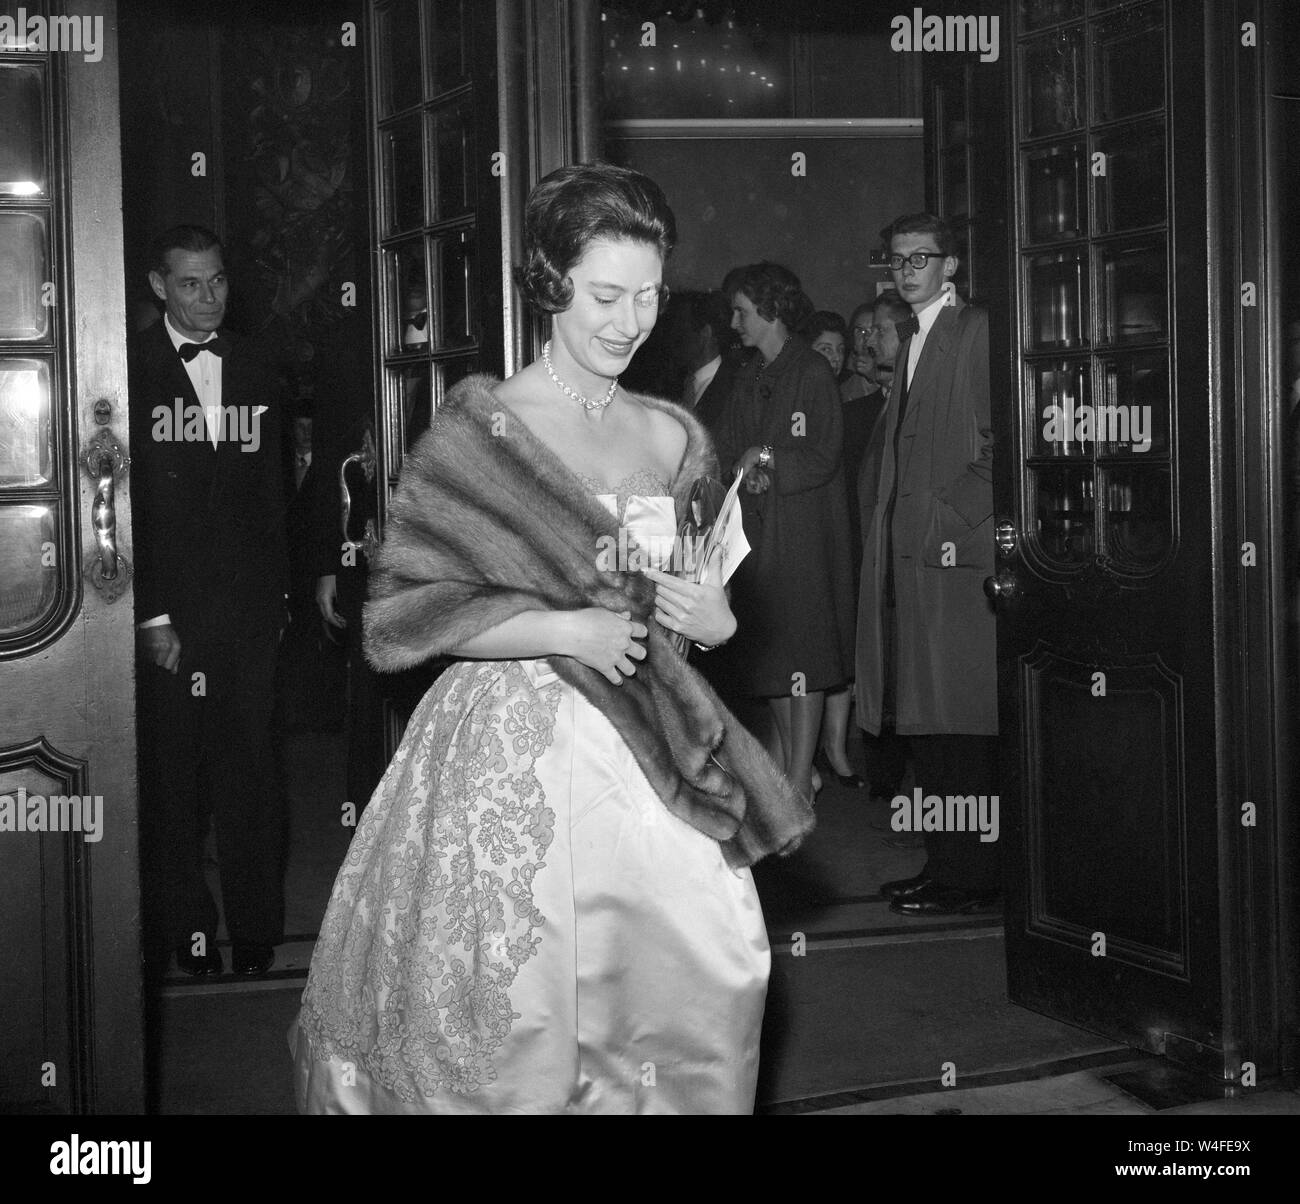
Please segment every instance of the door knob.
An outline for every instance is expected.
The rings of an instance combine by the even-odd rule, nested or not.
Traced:
[[[1008,601],[1015,596],[1017,589],[1017,584],[1014,574],[1008,569],[1001,569],[996,575],[987,577],[984,581],[983,586],[985,594],[992,601]]]

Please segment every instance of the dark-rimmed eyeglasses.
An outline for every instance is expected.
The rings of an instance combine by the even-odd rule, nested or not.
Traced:
[[[905,262],[915,270],[920,271],[927,267],[930,258],[947,258],[943,253],[935,252],[916,251],[906,256],[899,254],[891,254],[888,258],[889,268],[894,271],[901,270]]]

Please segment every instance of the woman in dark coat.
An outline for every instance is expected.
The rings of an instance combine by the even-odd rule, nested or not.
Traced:
[[[826,360],[790,333],[808,307],[797,276],[778,264],[760,263],[732,271],[724,287],[733,304],[733,324],[743,344],[759,351],[740,371],[716,436],[720,464],[745,470],[741,494],[745,533],[753,550],[734,576],[732,603],[739,627],[726,653],[727,666],[741,690],[768,699],[774,720],[773,755],[797,791],[812,797],[812,766],[826,691],[843,686],[853,676],[854,632],[849,521],[842,461],[842,414],[835,377]]]

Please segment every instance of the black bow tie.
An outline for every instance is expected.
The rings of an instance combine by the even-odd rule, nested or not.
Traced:
[[[190,362],[201,352],[208,351],[220,358],[224,356],[228,348],[228,344],[219,336],[204,343],[188,342],[179,345],[178,351],[183,361]]]
[[[920,329],[918,320],[915,316],[911,316],[895,323],[895,330],[898,338],[901,341],[918,334]]]

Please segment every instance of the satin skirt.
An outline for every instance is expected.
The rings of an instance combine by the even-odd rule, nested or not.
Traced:
[[[667,812],[609,720],[541,661],[459,663],[441,677],[413,715],[398,753],[365,812],[326,911],[300,1015],[290,1032],[299,1110],[310,1113],[750,1113],[753,1108],[760,1030],[771,961],[765,926],[751,873],[728,868],[718,843]]]

